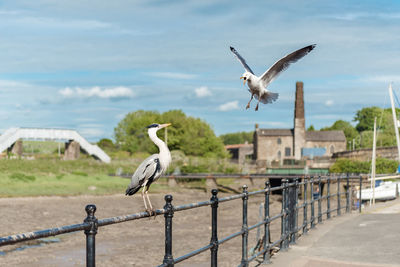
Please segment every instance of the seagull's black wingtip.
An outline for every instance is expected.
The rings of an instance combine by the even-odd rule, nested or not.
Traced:
[[[316,47],[316,44],[313,44],[310,46],[312,50],[313,49]]]
[[[230,50],[232,51],[236,50],[231,46],[230,45]]]

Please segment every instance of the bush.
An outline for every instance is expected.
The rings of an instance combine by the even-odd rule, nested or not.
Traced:
[[[362,161],[340,158],[330,167],[330,172],[333,173],[370,173],[371,169],[371,161]],[[395,173],[397,170],[398,163],[397,161],[384,158],[377,158],[376,163],[376,174],[384,174]]]

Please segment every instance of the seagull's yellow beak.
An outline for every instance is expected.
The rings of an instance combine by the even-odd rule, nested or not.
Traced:
[[[160,128],[164,128],[169,126],[172,124],[170,123],[165,123],[167,124],[162,124],[161,123]]]
[[[240,79],[243,79],[243,84],[245,85],[246,84],[246,80],[245,77],[240,77]]]

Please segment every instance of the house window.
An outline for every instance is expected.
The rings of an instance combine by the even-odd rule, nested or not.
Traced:
[[[291,156],[291,148],[290,147],[286,147],[285,150],[285,156],[287,157]]]
[[[277,140],[277,144],[281,144],[282,143],[281,138],[278,138]]]
[[[281,160],[281,151],[278,151],[277,156],[278,154],[278,159]]]
[[[330,147],[330,153],[333,154],[334,152],[334,147],[332,144]]]

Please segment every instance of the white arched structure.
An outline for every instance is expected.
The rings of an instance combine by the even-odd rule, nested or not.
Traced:
[[[21,139],[32,140],[63,140],[68,141],[72,140],[78,142],[81,148],[91,155],[99,159],[104,162],[109,163],[111,159],[103,150],[96,145],[91,144],[76,131],[75,130],[61,129],[32,128],[10,128],[3,133],[0,137],[0,152],[5,150],[14,144],[17,140]]]

